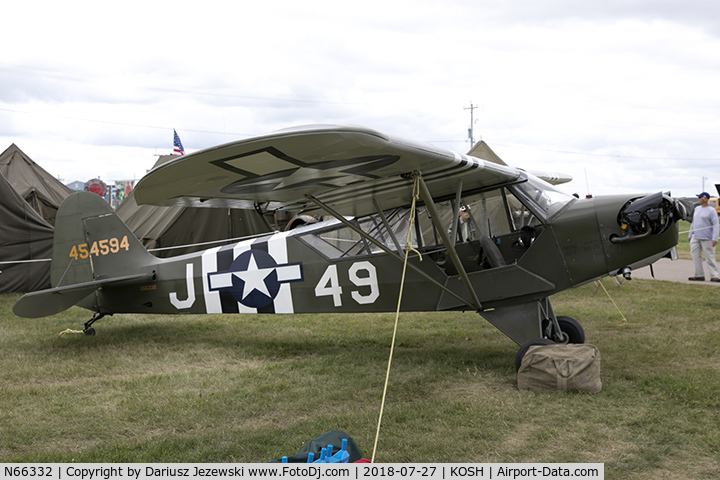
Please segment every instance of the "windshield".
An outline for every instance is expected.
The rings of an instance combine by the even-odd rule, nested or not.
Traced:
[[[558,190],[548,183],[532,175],[528,174],[528,181],[513,186],[510,188],[517,190],[519,194],[531,202],[531,206],[536,208],[546,219],[550,218],[556,214],[575,198]]]

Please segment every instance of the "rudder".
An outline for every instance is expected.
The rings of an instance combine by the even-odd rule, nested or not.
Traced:
[[[158,260],[148,252],[105,200],[92,192],[77,192],[67,197],[62,204],[56,216],[55,231],[51,269],[51,286],[56,287],[100,280],[134,274],[147,270],[148,266],[155,264]]]

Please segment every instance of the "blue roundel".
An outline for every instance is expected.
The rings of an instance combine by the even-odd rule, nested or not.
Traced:
[[[261,250],[249,250],[238,256],[230,266],[230,272],[238,272],[232,278],[232,287],[229,292],[239,303],[252,308],[261,308],[271,304],[279,292],[280,285],[276,268],[277,264],[271,255]]]

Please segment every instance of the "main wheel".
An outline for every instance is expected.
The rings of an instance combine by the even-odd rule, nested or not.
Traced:
[[[516,372],[518,372],[522,362],[523,358],[531,346],[540,345],[551,345],[556,343],[551,340],[543,338],[537,338],[527,342],[520,346],[520,347],[516,354],[515,361],[515,366]]]
[[[557,320],[560,327],[561,331],[567,334],[569,338],[568,343],[579,344],[585,343],[585,335],[584,330],[577,320],[571,317],[565,316],[558,316]]]
[[[564,338],[563,339],[564,343],[582,344],[585,343],[585,335],[584,330],[577,320],[571,317],[565,316],[557,316],[557,321]],[[549,320],[544,320],[542,323],[542,331],[545,332],[550,322]],[[565,336],[567,340],[565,343]]]

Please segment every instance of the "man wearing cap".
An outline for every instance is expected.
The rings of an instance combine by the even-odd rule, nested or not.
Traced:
[[[692,281],[704,281],[705,279],[701,252],[704,252],[705,260],[708,265],[710,276],[710,281],[715,282],[720,282],[715,259],[715,247],[717,243],[719,232],[718,216],[716,210],[709,205],[709,200],[710,196],[707,192],[703,192],[697,195],[699,204],[694,210],[691,227],[689,233],[689,238],[691,250],[691,255],[694,263],[695,275],[688,279]]]
[[[467,242],[474,239],[475,230],[472,224],[469,208],[462,206],[460,208],[460,212],[457,230],[458,241],[463,242]]]

